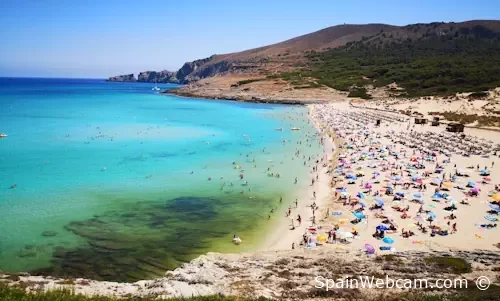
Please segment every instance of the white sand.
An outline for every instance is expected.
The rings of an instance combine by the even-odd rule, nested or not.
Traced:
[[[442,209],[452,204],[443,200],[436,202],[430,200],[436,187],[429,184],[436,176],[442,177],[442,174],[432,174],[423,180],[427,187],[427,191],[423,192],[425,203],[422,209],[432,211],[438,218],[433,224],[451,232],[453,223],[457,224],[457,233],[447,235],[431,237],[430,232],[423,234],[414,224],[419,221],[425,226],[429,226],[426,213],[422,213],[422,219],[415,219],[420,204],[409,201],[414,193],[418,192],[418,188],[411,188],[406,191],[406,199],[398,203],[402,207],[410,206],[407,214],[412,218],[402,220],[401,213],[392,209],[392,196],[381,195],[385,203],[383,214],[393,220],[397,228],[397,233],[385,235],[395,240],[391,246],[397,251],[412,250],[442,250],[461,249],[465,250],[482,249],[499,250],[494,244],[499,243],[498,228],[492,229],[480,228],[480,224],[495,224],[484,218],[491,199],[487,192],[494,189],[494,184],[500,184],[500,168],[491,168],[492,161],[500,162],[498,157],[483,158],[479,156],[464,157],[454,154],[450,156],[451,162],[443,169],[447,176],[455,171],[454,165],[470,174],[470,178],[458,178],[465,184],[470,180],[476,182],[482,179],[477,170],[465,168],[471,165],[479,165],[482,170],[486,165],[491,173],[492,184],[480,184],[481,191],[478,197],[469,197],[470,206],[459,204],[464,197],[464,192],[455,188],[445,191],[455,199],[455,205],[459,209],[453,212],[458,217],[447,225],[448,219],[444,218],[452,213]],[[378,248],[386,244],[372,237],[376,227],[383,220],[375,217],[375,211],[364,210],[368,217],[364,222],[354,226],[348,222],[354,219],[350,206],[345,206],[341,203],[336,203],[333,197],[335,190],[329,187],[331,175],[325,173],[329,168],[320,168],[320,179],[307,191],[307,195],[299,200],[299,208],[291,210],[294,220],[299,213],[304,221],[299,228],[295,220],[295,230],[291,230],[291,220],[283,216],[283,221],[266,242],[263,249],[290,249],[293,243],[298,247],[303,235],[311,225],[312,210],[309,206],[313,203],[312,190],[317,192],[316,204],[320,207],[320,212],[316,211],[316,221],[319,226],[318,235],[322,235],[342,220],[347,221],[340,229],[349,232],[355,227],[360,234],[349,244],[324,244],[316,248],[343,248],[360,249],[366,244],[371,244],[380,252]],[[374,112],[353,108],[346,103],[326,105],[312,105],[310,112],[314,121],[318,123],[321,117],[316,112],[320,109],[323,113],[338,108],[345,114],[356,112]],[[408,122],[395,122],[390,124],[383,122],[382,127],[375,128],[373,123],[368,127],[375,134],[381,134],[380,142],[384,145],[393,144],[388,138],[382,137],[388,131],[406,132]],[[366,176],[357,180],[355,185],[347,185],[347,191],[354,197],[357,193],[363,190],[360,184],[362,180],[366,181],[370,180],[373,169],[367,167],[366,161],[352,165],[353,171],[360,166]],[[482,130],[466,129],[467,134],[490,140],[500,144],[500,133]],[[417,126],[412,129],[418,132],[432,131],[438,133],[446,131],[443,127]],[[386,185],[383,181],[391,171],[382,172],[380,184],[373,184],[372,193]],[[414,150],[397,143],[396,150],[401,151],[406,150],[407,163]],[[401,229],[413,231],[416,235],[409,238],[402,238]],[[425,162],[426,170],[433,172],[436,162]],[[374,202],[372,196],[363,201],[370,207]],[[448,157],[439,154],[436,161],[441,162]],[[342,211],[342,215],[338,217],[330,215],[334,211]],[[330,150],[332,141],[327,138],[329,145],[325,145],[326,150]],[[322,124],[317,124],[318,129],[325,126],[325,120],[321,120]],[[328,159],[332,158],[332,151],[327,151]],[[404,191],[400,185],[394,191]],[[366,146],[362,151],[369,151]],[[403,178],[407,178],[405,171]],[[347,159],[353,158],[349,155]]]
[[[327,157],[326,161],[317,164],[318,172],[309,172],[310,179],[318,175],[319,179],[315,181],[315,184],[309,187],[303,194],[298,196],[298,205],[297,209],[292,203],[291,216],[287,218],[283,212],[278,213],[282,221],[278,223],[275,229],[264,242],[261,248],[263,250],[278,250],[291,249],[294,242],[296,248],[299,248],[299,243],[303,235],[308,228],[312,226],[312,220],[313,216],[311,206],[314,202],[320,208],[315,212],[316,218],[316,223],[319,224],[321,210],[326,204],[331,191],[329,185],[330,179],[326,172],[329,167],[322,167],[322,164],[328,162],[328,165],[333,156],[334,143],[330,137],[322,130],[320,124],[313,120],[314,125],[320,134],[324,139],[324,143],[323,147],[324,153]],[[302,217],[302,222],[300,226],[297,220],[298,215]],[[311,115],[314,110],[315,106],[310,106],[309,114]],[[313,192],[316,192],[316,199],[313,198]],[[293,220],[294,230],[292,230],[292,217]]]

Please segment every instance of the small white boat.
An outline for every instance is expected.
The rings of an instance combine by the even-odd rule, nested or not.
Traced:
[[[9,136],[8,135],[4,133],[0,133],[0,138],[4,138]]]
[[[297,131],[301,129],[297,127],[296,127],[291,128],[292,131]]]
[[[276,128],[277,131],[283,131],[283,128]]]
[[[155,82],[155,87],[152,88],[153,91],[160,91],[160,88],[157,87],[157,82]]]

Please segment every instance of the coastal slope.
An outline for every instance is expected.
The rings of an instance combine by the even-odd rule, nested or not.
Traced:
[[[474,289],[474,281],[479,276],[487,277],[492,280],[492,286],[478,300],[495,300],[488,298],[498,294],[498,281],[496,277],[500,256],[498,252],[479,251],[471,252],[427,252],[411,251],[382,256],[367,256],[362,253],[339,249],[333,250],[314,250],[302,249],[297,250],[234,254],[226,254],[210,253],[195,259],[182,267],[167,273],[165,277],[152,280],[145,280],[131,283],[102,282],[83,279],[67,280],[25,275],[0,275],[0,280],[6,281],[11,285],[21,285],[33,291],[41,291],[65,288],[72,289],[78,294],[115,296],[120,297],[156,297],[163,298],[221,294],[226,296],[265,297],[282,300],[316,299],[343,300],[349,299],[364,300],[372,300],[374,296],[388,294],[398,296],[404,294],[405,290],[393,288],[378,289],[368,288],[329,288],[328,292],[324,286],[326,279],[346,281],[349,277],[356,279],[363,277],[384,280],[388,277],[392,279],[408,279],[425,278],[431,286],[438,279],[467,279],[471,293]]]

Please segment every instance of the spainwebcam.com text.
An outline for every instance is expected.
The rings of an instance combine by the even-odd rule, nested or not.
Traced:
[[[344,288],[361,289],[385,289],[389,288],[406,289],[423,289],[427,288],[444,289],[453,289],[468,288],[469,284],[467,279],[462,278],[450,279],[414,279],[392,278],[388,276],[384,278],[376,278],[372,276],[360,276],[348,278],[342,278],[334,279],[317,276],[315,279],[315,288],[324,289],[327,291],[331,289],[340,289]],[[485,290],[489,287],[490,283],[488,278],[482,276],[477,278],[472,285],[481,290]]]

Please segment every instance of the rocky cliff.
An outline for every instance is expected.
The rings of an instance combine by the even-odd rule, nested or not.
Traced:
[[[181,82],[177,79],[176,74],[176,72],[172,72],[167,70],[156,72],[158,71],[147,71],[141,72],[139,73],[137,81],[140,82],[148,82],[169,83],[177,83]]]
[[[42,291],[66,288],[85,295],[103,295],[119,297],[156,297],[160,299],[175,297],[185,297],[220,294],[227,296],[252,297],[265,297],[282,300],[425,300],[423,299],[406,299],[404,293],[408,291],[407,283],[413,279],[426,279],[410,287],[416,292],[423,291],[431,292],[439,278],[443,287],[443,280],[466,279],[468,283],[464,289],[455,290],[435,289],[439,293],[470,292],[476,294],[474,299],[464,298],[459,300],[498,300],[499,288],[499,280],[498,275],[500,256],[499,252],[481,251],[433,251],[429,252],[417,251],[400,252],[374,256],[369,256],[359,251],[329,248],[324,250],[311,250],[307,249],[236,254],[220,254],[212,253],[199,257],[175,270],[167,272],[164,277],[151,280],[144,280],[133,283],[104,282],[79,278],[68,280],[24,274],[14,275],[3,275],[0,271],[0,282],[22,287],[32,291]],[[375,288],[337,285],[348,281],[352,283],[349,279],[371,279],[373,284],[386,279],[403,279],[405,284],[397,287],[393,286]],[[491,281],[491,286],[482,296],[473,283],[479,276],[486,277]],[[326,279],[331,279],[329,290],[325,288]]]
[[[135,74],[128,74],[124,75],[120,75],[111,77],[107,79],[107,81],[118,82],[133,82],[137,81],[134,75]]]

